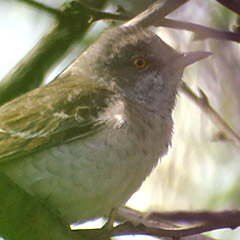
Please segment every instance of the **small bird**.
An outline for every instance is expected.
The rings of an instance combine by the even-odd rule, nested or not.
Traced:
[[[209,56],[207,52],[178,53],[160,39],[156,34],[145,28],[123,25],[108,30],[77,59],[54,80],[50,83],[25,94],[4,105],[0,109],[0,171],[4,173],[14,182],[30,194],[38,198],[51,208],[56,210],[63,221],[69,224],[108,215],[111,209],[121,207],[139,187],[157,164],[160,157],[166,153],[170,144],[173,124],[172,115],[178,88],[183,71],[186,66]]]

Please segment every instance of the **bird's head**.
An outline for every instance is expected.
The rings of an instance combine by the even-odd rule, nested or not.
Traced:
[[[172,105],[174,104],[177,88],[181,79],[183,71],[186,66],[209,56],[209,53],[203,52],[195,52],[184,54],[179,53],[164,42],[154,33],[149,30],[138,27],[120,26],[108,30],[82,55],[81,66],[84,71],[97,81],[109,85],[114,86],[121,95],[128,99],[137,103],[142,103],[154,108],[155,105],[163,104],[165,100]]]

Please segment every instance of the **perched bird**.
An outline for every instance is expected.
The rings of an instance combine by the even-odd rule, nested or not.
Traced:
[[[157,164],[160,157],[166,153],[171,140],[173,122],[171,114],[174,107],[178,86],[180,82],[184,68],[189,65],[210,55],[205,52],[197,52],[182,54],[178,53],[165,43],[155,34],[149,30],[140,27],[120,26],[108,30],[76,60],[53,81],[49,84],[27,93],[4,105],[0,109],[0,170],[27,192],[45,202],[47,206],[56,210],[63,221],[69,224],[90,219],[109,214],[111,209],[123,205],[139,187]]]

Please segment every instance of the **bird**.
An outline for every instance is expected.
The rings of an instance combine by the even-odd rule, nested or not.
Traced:
[[[35,89],[7,103],[0,107],[0,171],[32,196],[37,198],[50,208],[56,210],[60,218],[67,224],[82,222],[99,217],[108,215],[111,209],[120,207],[139,189],[143,181],[147,178],[158,163],[160,158],[167,153],[171,140],[173,128],[172,112],[174,108],[178,89],[185,67],[209,56],[209,53],[203,51],[184,53],[179,53],[163,41],[151,30],[138,26],[127,26],[121,25],[107,30],[71,64],[64,70],[50,83]]]

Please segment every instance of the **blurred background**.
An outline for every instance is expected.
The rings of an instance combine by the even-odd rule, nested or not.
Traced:
[[[174,130],[172,144],[167,155],[161,159],[161,163],[144,183],[139,191],[132,196],[127,205],[140,211],[187,210],[209,210],[240,209],[240,150],[231,143],[226,141],[212,141],[218,133],[218,130],[205,114],[180,91],[174,113]],[[212,106],[227,122],[240,135],[240,46],[236,43],[215,40],[193,41],[193,34],[187,31],[162,28],[154,29],[161,38],[177,50],[181,52],[199,50],[213,51],[213,56],[191,66],[185,71],[183,79],[196,92],[199,87],[206,93]],[[54,23],[54,19],[46,13],[37,10],[15,0],[0,0],[0,80],[4,77],[28,52]],[[229,31],[235,24],[237,16],[213,0],[204,1],[200,0],[192,0],[173,13],[169,17],[183,21],[193,22],[206,26]],[[59,65],[46,75],[45,83],[50,81],[88,46],[96,39],[101,31],[108,26],[107,22],[98,21],[88,33],[83,41],[74,45]],[[147,0],[109,0],[105,7],[109,11],[115,11],[118,4],[130,12],[137,13],[142,10],[153,1]],[[217,239],[235,240],[240,239],[240,229],[233,230],[219,230],[206,234]],[[39,1],[54,7],[60,7],[64,0]],[[117,239],[152,239],[149,237],[126,237]]]

